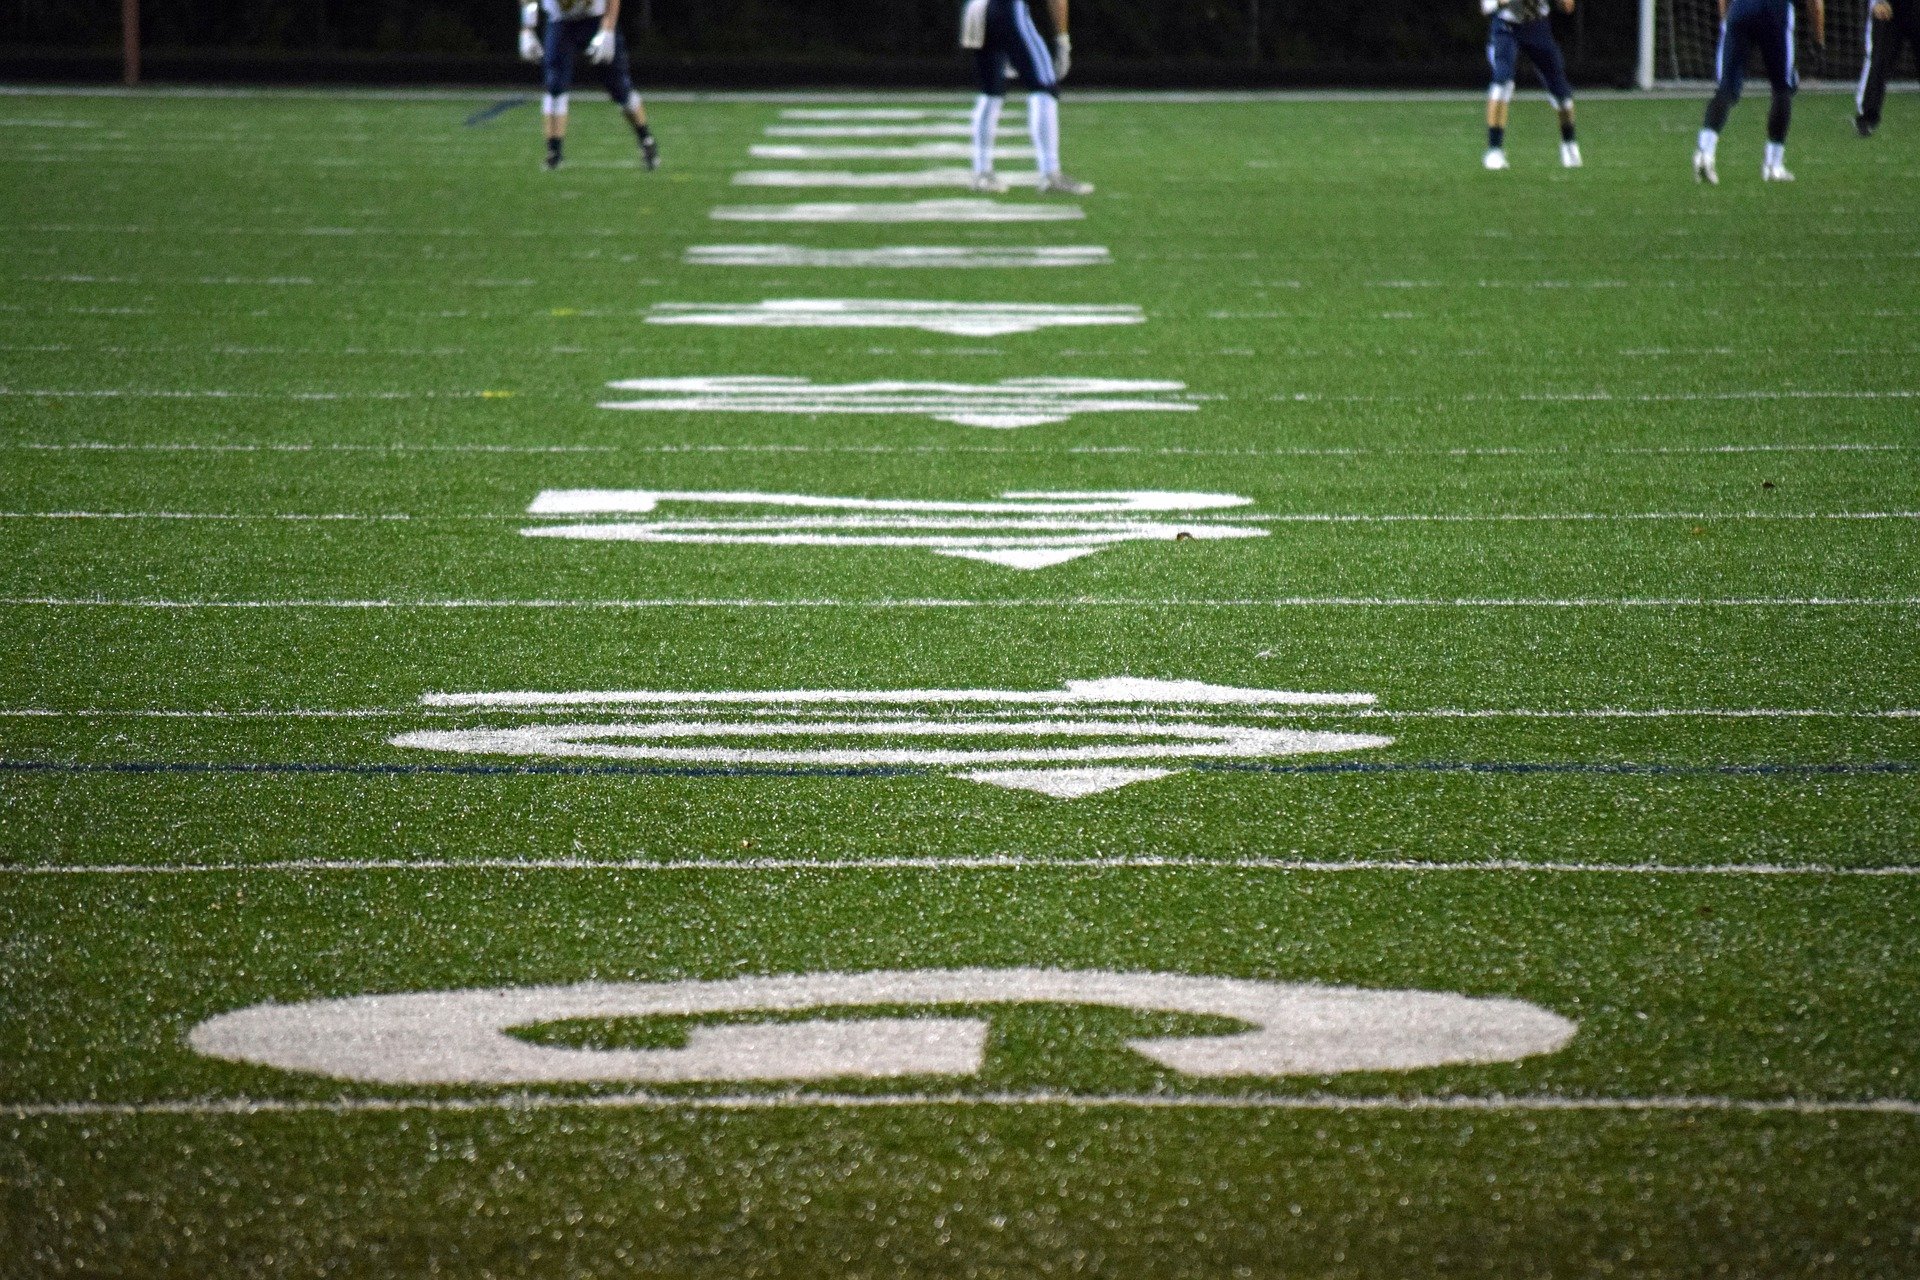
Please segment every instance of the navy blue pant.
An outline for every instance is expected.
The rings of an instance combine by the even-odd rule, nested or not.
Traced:
[[[1792,0],[1730,0],[1716,56],[1716,78],[1720,93],[1737,102],[1743,90],[1747,64],[1751,53],[1757,47],[1775,95],[1790,94],[1799,86],[1794,47],[1795,16]]]
[[[988,0],[984,46],[975,52],[980,93],[992,97],[1004,97],[1009,62],[1032,92],[1057,94],[1057,80],[1049,47],[1038,31],[1026,0]]]
[[[1767,137],[1771,143],[1784,144],[1791,122],[1793,97],[1798,85],[1794,43],[1795,19],[1792,0],[1731,0],[1724,20],[1716,60],[1717,91],[1707,108],[1704,124],[1709,131],[1720,133],[1743,90],[1747,62],[1752,51],[1758,49],[1772,88],[1772,101],[1767,124]]]
[[[1865,60],[1856,101],[1857,114],[1870,125],[1880,123],[1888,79],[1900,59],[1903,45],[1911,45],[1915,53],[1916,61],[1920,61],[1920,0],[1894,0],[1892,17],[1888,20],[1870,19],[1866,28]]]
[[[575,65],[602,23],[599,17],[588,16],[548,22],[545,34],[543,68],[545,93],[556,97],[569,93],[573,82]],[[616,104],[625,107],[633,91],[627,49],[623,34],[616,27],[614,55],[612,61],[599,69],[606,92]]]
[[[1496,16],[1491,26],[1487,50],[1494,85],[1503,85],[1515,81],[1520,53],[1524,51],[1534,66],[1548,92],[1558,106],[1573,101],[1574,92],[1566,72],[1562,53],[1553,36],[1550,21],[1545,18],[1522,24],[1515,24]]]

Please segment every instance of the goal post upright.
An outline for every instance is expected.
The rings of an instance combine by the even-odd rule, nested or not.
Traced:
[[[140,77],[140,23],[139,0],[122,0],[123,83],[130,87],[138,84]]]
[[[1636,73],[1636,85],[1643,91],[1652,89],[1655,82],[1655,35],[1657,0],[1639,0],[1639,22]]]

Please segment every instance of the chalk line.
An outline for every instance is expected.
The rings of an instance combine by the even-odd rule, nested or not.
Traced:
[[[173,876],[207,875],[408,872],[521,872],[702,874],[717,873],[917,871],[938,872],[1165,870],[1209,872],[1263,872],[1323,875],[1372,874],[1521,874],[1741,878],[1920,878],[1920,865],[1841,866],[1830,864],[1677,864],[1502,860],[1444,861],[1381,859],[1192,858],[1150,855],[1044,858],[997,855],[938,857],[687,859],[488,858],[282,859],[247,862],[83,864],[77,863],[0,865],[0,877]]]
[[[1326,1094],[1075,1094],[1041,1091],[1014,1093],[829,1094],[792,1091],[723,1095],[519,1093],[476,1098],[420,1097],[301,1099],[215,1098],[118,1103],[85,1101],[0,1104],[0,1114],[20,1119],[88,1119],[149,1116],[252,1118],[280,1115],[655,1110],[742,1112],[795,1109],[852,1111],[916,1109],[1021,1108],[1158,1111],[1209,1110],[1323,1113],[1642,1113],[1823,1116],[1844,1115],[1920,1116],[1920,1100],[1897,1098],[1824,1099],[1818,1098],[1745,1099],[1723,1096],[1592,1097],[1568,1095],[1469,1095],[1345,1096]]]
[[[445,609],[556,610],[725,609],[957,609],[1192,608],[1457,608],[1480,609],[1867,608],[1911,609],[1920,606],[1920,596],[1784,596],[1514,597],[1395,597],[1313,596],[1258,598],[1045,597],[988,599],[950,598],[743,598],[671,597],[618,599],[500,598],[309,598],[253,599],[0,596],[0,607],[42,608],[211,609],[329,609],[358,610]]]

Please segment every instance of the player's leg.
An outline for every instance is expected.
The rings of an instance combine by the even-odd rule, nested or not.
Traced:
[[[650,129],[644,104],[632,81],[628,51],[623,31],[616,30],[612,60],[603,68],[603,85],[610,98],[619,108],[635,134],[645,168],[649,170],[657,169],[659,162],[658,144]]]
[[[1697,180],[1717,185],[1717,149],[1719,136],[1742,93],[1744,82],[1744,69],[1749,49],[1746,20],[1739,0],[1735,0],[1723,20],[1715,57],[1716,92],[1707,107],[1694,158],[1694,170]]]
[[[972,118],[973,160],[972,190],[984,194],[999,194],[1006,190],[1006,184],[995,175],[994,154],[998,128],[1005,100],[1008,44],[1013,38],[1010,9],[1003,1],[990,5],[970,6],[965,20],[980,23],[979,46],[974,49],[978,92]]]
[[[1904,14],[1893,7],[1888,0],[1875,0],[1870,5],[1869,19],[1865,26],[1865,57],[1860,85],[1856,100],[1856,129],[1862,137],[1872,136],[1881,121],[1888,80],[1899,61],[1903,44],[1910,41],[1915,45],[1916,59],[1920,61],[1920,29],[1920,5],[1908,5]]]
[[[1761,43],[1762,59],[1769,77],[1772,96],[1767,125],[1767,142],[1762,171],[1763,181],[1794,181],[1793,174],[1784,167],[1784,156],[1787,137],[1791,122],[1793,101],[1798,85],[1798,74],[1795,59],[1795,10],[1790,4],[1784,11],[1784,20],[1771,21]]]
[[[544,94],[542,112],[546,152],[545,167],[552,171],[562,164],[571,87],[578,48],[578,22],[563,20],[549,20],[546,28],[543,61]]]
[[[1543,19],[1528,25],[1525,40],[1526,50],[1555,106],[1559,122],[1561,138],[1560,154],[1563,167],[1578,168],[1583,163],[1576,136],[1574,90],[1566,71],[1563,54],[1552,34],[1549,20]]]
[[[1511,25],[1497,16],[1491,24],[1487,52],[1491,76],[1487,112],[1487,149],[1482,163],[1486,169],[1496,171],[1509,168],[1504,146],[1517,70],[1518,44]]]
[[[1014,0],[1010,7],[1017,38],[1008,50],[1010,59],[1030,88],[1028,105],[1030,134],[1036,154],[1037,189],[1042,193],[1081,195],[1092,193],[1092,186],[1067,176],[1061,168],[1058,86],[1051,52],[1035,25],[1025,0]]]

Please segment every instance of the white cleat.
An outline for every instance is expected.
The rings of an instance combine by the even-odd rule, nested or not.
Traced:
[[[1560,149],[1560,159],[1564,168],[1573,169],[1581,168],[1583,164],[1582,156],[1577,142],[1562,142]]]
[[[1483,159],[1483,167],[1489,171],[1504,171],[1509,169],[1510,165],[1506,154],[1503,149],[1496,148],[1487,150]]]
[[[970,188],[974,193],[991,195],[1006,194],[1009,189],[1008,183],[990,171],[974,174]]]
[[[1790,183],[1795,181],[1795,176],[1781,164],[1764,166],[1762,176],[1764,182],[1785,182]]]
[[[1038,194],[1051,194],[1075,196],[1083,196],[1092,194],[1094,190],[1093,185],[1073,178],[1060,170],[1050,174],[1044,175],[1038,180],[1037,189]]]
[[[1714,157],[1704,151],[1696,151],[1693,161],[1693,169],[1696,180],[1707,185],[1718,185],[1718,179]]]

